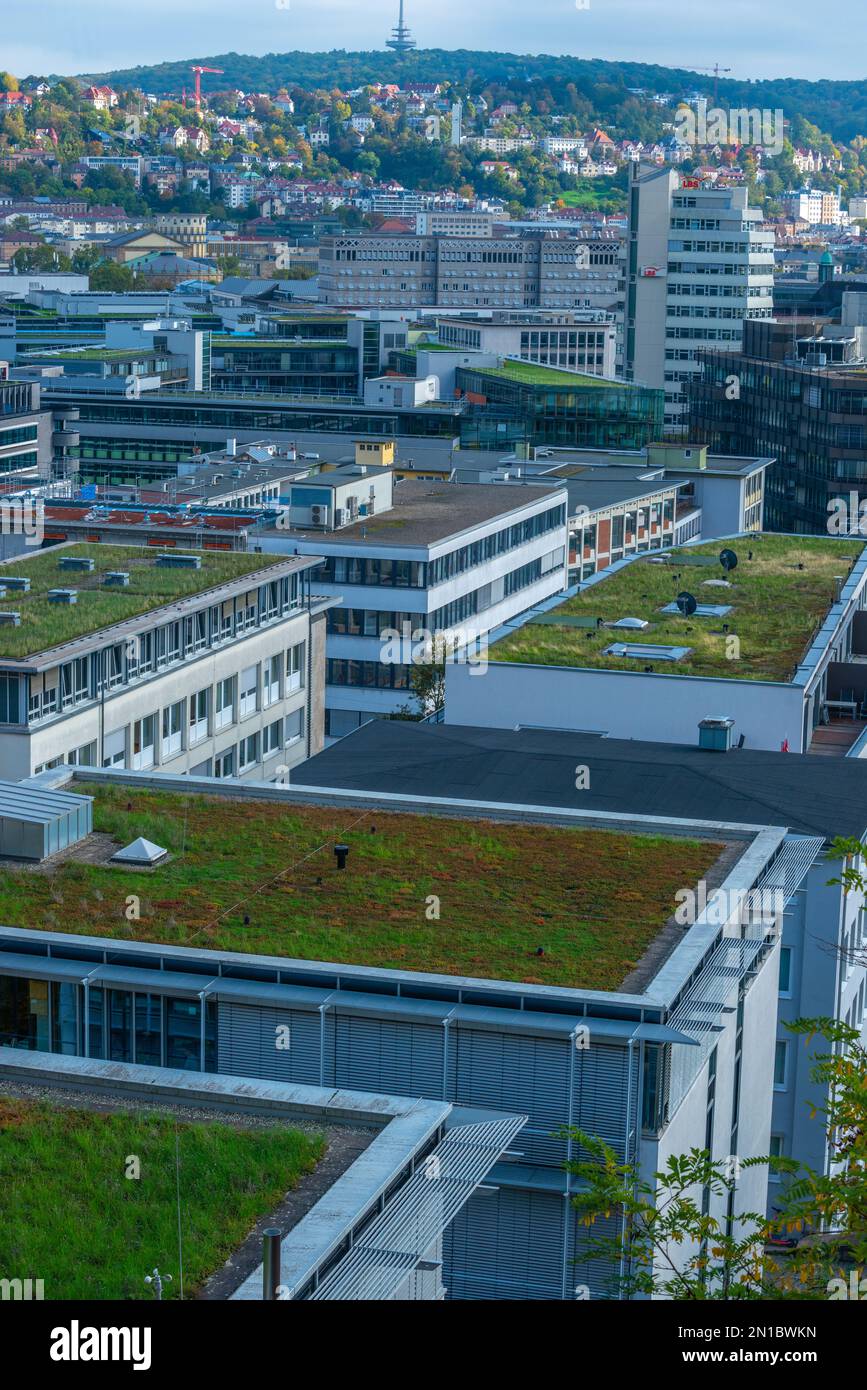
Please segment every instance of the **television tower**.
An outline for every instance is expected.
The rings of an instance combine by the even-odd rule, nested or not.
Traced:
[[[405,56],[416,47],[416,42],[411,36],[410,31],[404,20],[404,0],[400,0],[399,7],[399,18],[397,26],[392,31],[392,36],[386,42],[386,46],[390,48],[400,56]]]

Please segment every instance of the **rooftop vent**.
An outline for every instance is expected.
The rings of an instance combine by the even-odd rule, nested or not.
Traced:
[[[128,587],[130,578],[129,572],[115,571],[108,571],[104,577],[104,584],[108,587]]]
[[[731,732],[735,722],[732,718],[725,716],[709,716],[699,722],[699,747],[710,751],[727,752],[731,749],[732,736]]]
[[[29,592],[31,585],[30,577],[16,576],[9,576],[3,578],[3,584],[7,590],[15,592]]]
[[[5,626],[20,626],[21,620],[20,613],[13,611],[8,611],[4,612],[0,612],[0,625]]]
[[[78,591],[74,589],[57,588],[49,590],[47,595],[49,603],[67,605],[72,605],[77,603]]]
[[[192,569],[201,569],[201,556],[193,554],[160,553],[157,557],[156,563],[158,567]]]
[[[59,566],[60,570],[72,570],[88,572],[94,572],[95,561],[89,557],[70,556],[60,557]]]

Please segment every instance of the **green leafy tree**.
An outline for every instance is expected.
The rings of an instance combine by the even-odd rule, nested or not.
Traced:
[[[704,1149],[669,1157],[664,1168],[643,1179],[636,1163],[623,1162],[606,1141],[577,1129],[563,1131],[584,1152],[565,1166],[583,1185],[571,1200],[587,1230],[586,1257],[615,1263],[620,1272],[611,1291],[621,1298],[660,1296],[682,1301],[771,1299],[816,1300],[847,1296],[853,1269],[856,1286],[867,1263],[867,1051],[860,1045],[858,1032],[834,1019],[799,1020],[790,1030],[810,1044],[820,1035],[831,1045],[828,1051],[813,1056],[811,1075],[826,1087],[829,1100],[821,1115],[833,1160],[830,1173],[817,1173],[789,1158],[762,1156],[741,1160],[713,1160]],[[765,1165],[787,1180],[774,1217],[748,1210],[735,1214],[730,1225],[704,1209],[701,1193],[724,1200],[735,1192],[740,1170]],[[600,1224],[616,1217],[615,1234]],[[792,1249],[780,1248],[787,1239]]]
[[[136,278],[130,266],[120,264],[110,260],[106,260],[97,265],[90,276],[90,288],[102,292],[124,292],[135,288]]]

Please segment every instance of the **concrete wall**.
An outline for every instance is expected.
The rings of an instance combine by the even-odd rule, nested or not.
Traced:
[[[534,666],[496,661],[494,648],[485,678],[470,678],[468,668],[453,664],[446,669],[446,723],[512,729],[522,725],[606,733],[611,737],[688,744],[698,743],[698,721],[712,714],[734,718],[734,740],[744,733],[747,747],[778,751],[786,738],[792,752],[802,752],[804,691],[798,686],[745,680],[730,680],[584,668]]]

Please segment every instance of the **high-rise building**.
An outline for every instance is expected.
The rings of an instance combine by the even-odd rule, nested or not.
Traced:
[[[685,384],[698,372],[697,351],[716,346],[735,352],[740,348],[744,318],[770,318],[773,312],[773,233],[762,229],[760,211],[748,206],[746,187],[705,187],[673,170],[634,165],[630,177],[624,358],[624,376],[666,390],[665,428],[674,433],[685,424]]]

